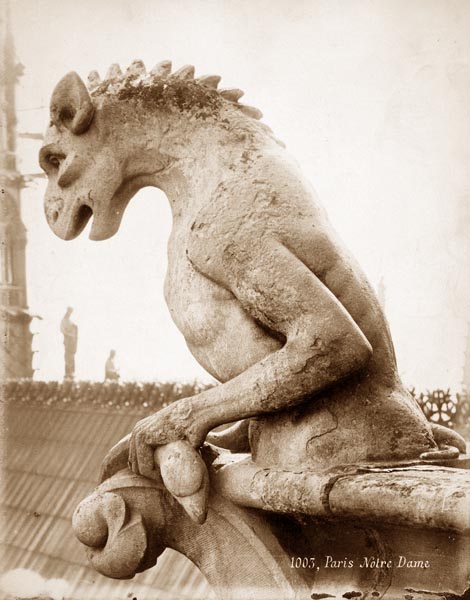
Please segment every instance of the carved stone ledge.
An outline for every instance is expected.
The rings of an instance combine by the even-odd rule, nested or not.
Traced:
[[[470,513],[468,506],[470,495],[470,471],[468,467],[468,457],[459,458],[462,468],[454,468],[458,461],[452,461],[452,468],[439,465],[418,463],[387,465],[357,465],[321,472],[292,472],[258,467],[249,457],[238,460],[221,455],[213,464],[213,480],[219,492],[237,504],[280,513],[299,514],[321,517],[359,518],[372,522],[376,521],[389,524],[450,530],[464,534],[470,534]]]
[[[353,592],[391,599],[413,596],[414,600],[440,598],[447,594],[463,594],[469,578],[467,558],[470,554],[470,516],[467,509],[470,492],[470,471],[433,465],[361,466],[319,474],[310,472],[296,473],[258,468],[249,458],[223,453],[219,455],[206,446],[203,455],[211,476],[211,493],[207,520],[201,526],[193,522],[159,482],[140,477],[125,469],[105,481],[77,508],[73,523],[78,537],[86,545],[90,561],[99,572],[114,578],[127,578],[154,565],[166,546],[179,551],[197,565],[215,591],[217,600],[297,600]],[[410,560],[424,564],[415,568],[401,565]],[[380,566],[364,566],[365,557]],[[306,556],[311,564],[305,565]]]
[[[95,569],[106,576],[121,579],[129,578],[155,564],[158,557],[166,547],[179,551],[197,565],[216,593],[216,597],[224,600],[258,598],[261,590],[263,599],[290,599],[305,598],[308,590],[302,576],[291,569],[289,559],[279,542],[268,520],[259,512],[239,507],[215,492],[211,496],[207,519],[203,525],[197,525],[189,518],[182,508],[166,491],[161,484],[138,476],[126,469],[121,471],[101,484],[93,494],[80,503],[73,516],[73,526],[78,538],[87,548],[88,557]]]

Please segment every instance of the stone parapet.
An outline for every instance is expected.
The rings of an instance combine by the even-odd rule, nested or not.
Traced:
[[[89,558],[96,569],[109,577],[126,578],[153,565],[166,546],[179,551],[195,563],[210,583],[218,600],[274,599],[279,600],[333,597],[372,597],[393,599],[448,598],[465,592],[470,572],[467,558],[470,554],[470,515],[468,509],[470,490],[469,457],[462,457],[450,467],[434,464],[358,465],[321,473],[284,471],[259,468],[245,455],[234,455],[206,446],[203,453],[211,478],[211,493],[206,522],[200,525],[191,520],[179,504],[166,490],[158,476],[153,480],[140,477],[125,469],[103,482],[77,509],[74,516],[74,528],[79,539],[86,545]]]

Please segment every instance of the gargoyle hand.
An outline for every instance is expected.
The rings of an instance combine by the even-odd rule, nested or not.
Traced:
[[[209,479],[206,466],[197,449],[204,441],[207,431],[196,425],[196,420],[192,418],[192,408],[191,399],[183,399],[138,422],[132,432],[129,444],[129,466],[136,473],[149,478],[161,478],[167,490],[183,507],[192,520],[198,523],[203,523],[206,517],[209,487]]]

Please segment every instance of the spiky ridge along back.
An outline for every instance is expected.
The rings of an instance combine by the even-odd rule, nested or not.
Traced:
[[[129,98],[138,98],[144,101],[151,101],[154,106],[172,104],[183,110],[195,107],[201,110],[208,109],[212,111],[223,101],[229,102],[247,116],[254,119],[261,119],[262,115],[261,111],[253,107],[241,104],[237,101],[245,94],[242,90],[236,88],[224,89],[217,89],[221,78],[216,75],[207,75],[194,79],[195,69],[192,65],[186,65],[171,73],[172,63],[168,60],[160,62],[148,73],[143,62],[135,59],[123,74],[118,64],[111,65],[103,81],[95,70],[88,75],[88,88],[93,97],[104,94],[113,96],[121,100]]]

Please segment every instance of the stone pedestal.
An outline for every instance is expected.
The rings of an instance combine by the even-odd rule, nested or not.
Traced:
[[[359,465],[322,473],[280,471],[258,468],[247,455],[219,454],[207,445],[203,454],[210,471],[211,494],[207,519],[201,526],[193,522],[159,481],[145,479],[124,469],[100,485],[94,494],[81,503],[74,516],[74,528],[80,540],[87,546],[89,558],[97,570],[110,577],[127,578],[153,565],[166,546],[184,554],[198,566],[213,588],[217,600],[297,600],[333,597],[419,600],[448,599],[464,594],[470,577],[470,514],[469,510],[470,480],[467,456],[455,462],[453,468],[435,464]]]

